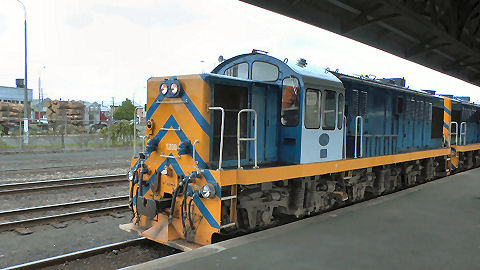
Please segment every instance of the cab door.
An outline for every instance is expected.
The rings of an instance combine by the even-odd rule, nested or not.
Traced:
[[[320,90],[311,87],[307,87],[305,93],[303,125],[302,130],[302,142],[301,163],[308,163],[338,160],[342,159],[343,155],[343,145],[344,141],[343,126],[344,98],[344,92],[339,90],[325,89]]]
[[[316,143],[321,133],[321,110],[322,92],[318,89],[311,88],[307,88],[305,92],[302,134],[301,147],[302,148],[301,155],[301,163],[307,163],[318,162],[320,158],[319,155],[321,150],[321,146],[317,143]]]

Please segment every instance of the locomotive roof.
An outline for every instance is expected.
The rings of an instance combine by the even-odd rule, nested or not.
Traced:
[[[232,66],[243,62],[247,62],[262,61],[270,63],[277,65],[283,76],[278,78],[277,82],[281,83],[282,79],[290,75],[296,75],[308,80],[318,80],[327,81],[336,86],[342,87],[341,81],[335,76],[329,72],[326,68],[322,68],[309,65],[302,67],[288,62],[288,58],[282,61],[274,57],[261,53],[255,51],[251,53],[238,55],[221,62],[218,66],[213,69],[212,73],[221,74],[227,69]]]
[[[416,90],[404,87],[399,86],[386,83],[375,80],[362,78],[333,71],[329,71],[333,74],[340,78],[344,78],[353,81],[361,81],[364,83],[375,86],[380,86],[384,88],[388,88],[399,91],[415,94],[443,99],[443,94],[431,94],[425,91],[420,90]],[[452,101],[455,102],[467,105],[475,106],[476,107],[480,107],[480,105],[472,102],[469,102],[455,98],[456,97],[451,97]]]

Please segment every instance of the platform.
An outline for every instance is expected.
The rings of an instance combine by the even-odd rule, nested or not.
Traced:
[[[200,248],[195,250],[166,257],[132,267],[134,269],[318,269],[480,269],[480,169],[475,169],[372,200],[286,225]]]

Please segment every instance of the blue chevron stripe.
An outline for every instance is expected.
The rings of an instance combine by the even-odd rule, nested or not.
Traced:
[[[164,99],[164,95],[163,94],[159,94],[147,111],[146,116],[146,120],[149,120],[153,114],[157,109],[160,104],[160,102]]]
[[[196,191],[192,197],[195,204],[207,221],[210,225],[212,227],[219,229],[220,227],[218,223],[212,215],[208,210],[207,208],[200,199]]]
[[[184,91],[181,98],[187,102],[184,103],[187,108],[197,123],[201,128],[207,135],[210,133],[210,125],[207,121],[202,115],[189,97]],[[161,94],[157,96],[157,97],[147,111],[146,118],[148,120],[150,119],[159,106],[161,102],[164,98],[164,95]]]
[[[447,108],[444,106],[444,111],[447,112],[448,115],[451,115],[451,111]]]
[[[185,105],[192,115],[196,121],[200,126],[204,132],[208,135],[210,132],[210,125],[207,121],[198,110],[192,101],[189,97],[184,91],[183,93],[183,97],[185,97],[186,101]]]
[[[448,126],[446,122],[444,122],[443,127],[444,127],[449,131],[450,131],[450,127]]]

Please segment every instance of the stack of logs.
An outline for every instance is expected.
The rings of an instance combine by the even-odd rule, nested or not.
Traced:
[[[13,122],[21,120],[23,117],[23,104],[17,104],[9,102],[0,102],[0,122]]]
[[[85,105],[80,101],[64,101],[55,100],[46,102],[47,109],[46,113],[47,117],[49,123],[57,123],[61,124],[67,121],[69,124],[77,126],[83,125],[83,123],[85,112]]]

